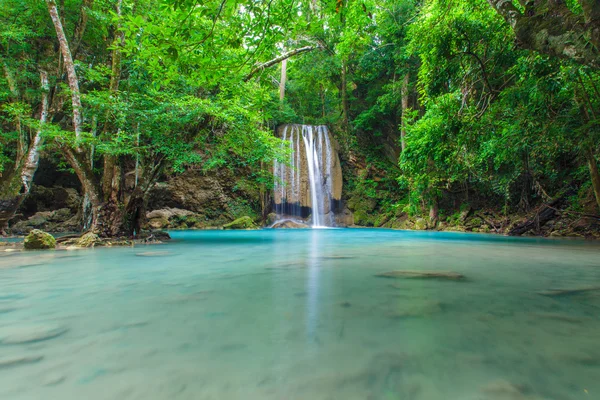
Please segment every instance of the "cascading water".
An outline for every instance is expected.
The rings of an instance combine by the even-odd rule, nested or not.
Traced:
[[[291,154],[291,163],[282,163],[275,161],[274,167],[275,183],[274,197],[275,209],[278,220],[293,219],[303,219],[310,211],[312,227],[334,226],[333,208],[332,204],[341,197],[341,171],[337,154],[332,148],[332,141],[326,126],[297,125],[285,125],[281,131],[282,147],[289,147]],[[335,183],[336,177],[339,182]]]

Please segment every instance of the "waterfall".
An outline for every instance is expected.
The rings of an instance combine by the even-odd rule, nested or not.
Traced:
[[[301,219],[311,215],[311,222],[312,227],[334,226],[332,202],[341,196],[341,181],[338,185],[340,194],[334,197],[334,167],[340,169],[337,154],[332,147],[332,139],[326,126],[298,125],[285,125],[279,130],[282,141],[282,148],[288,148],[291,154],[290,162],[286,163],[275,161],[273,170],[275,178],[274,189],[274,205],[278,220],[291,219]],[[341,169],[339,174],[341,178]]]

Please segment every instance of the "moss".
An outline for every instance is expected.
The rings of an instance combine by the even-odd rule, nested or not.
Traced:
[[[91,232],[89,232],[85,234],[74,243],[78,247],[94,247],[97,245],[101,244],[101,240],[100,240],[99,236]]]
[[[362,226],[373,226],[374,224],[374,218],[369,215],[365,212],[361,210],[358,210],[354,212],[354,221],[355,225]]]
[[[414,229],[417,230],[426,230],[428,226],[426,220],[422,218],[417,218],[415,221],[414,225]]]
[[[255,229],[258,227],[257,226],[252,219],[248,216],[244,216],[244,217],[239,218],[230,223],[223,225],[223,229]]]
[[[25,249],[33,250],[42,249],[54,249],[56,246],[56,242],[55,238],[51,235],[38,229],[34,229],[25,237],[24,241],[24,245]]]

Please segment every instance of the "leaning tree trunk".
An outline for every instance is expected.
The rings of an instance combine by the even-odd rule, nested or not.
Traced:
[[[80,147],[79,141],[82,129],[82,106],[78,80],[72,55],[63,27],[56,4],[55,0],[46,0],[48,10],[55,28],[56,34],[59,42],[59,46],[67,73],[69,86],[71,93],[73,130],[74,128],[76,144],[74,149],[62,143],[57,143],[63,154],[77,175],[82,186],[83,194],[82,214],[83,226],[84,230],[90,230],[94,231],[100,223],[101,198],[100,191],[100,186],[97,182],[92,170],[85,150]]]
[[[0,231],[4,231],[7,227],[8,223],[14,216],[17,210],[30,191],[34,175],[39,165],[39,155],[43,142],[42,130],[47,120],[49,104],[49,97],[48,76],[45,71],[41,71],[40,76],[42,92],[41,110],[40,115],[39,125],[31,141],[31,144],[24,160],[7,181],[5,186],[2,190],[0,201]]]
[[[409,98],[409,91],[410,73],[408,72],[404,75],[401,91],[401,148],[403,152],[406,147],[405,139],[406,133],[406,127],[407,123],[406,120],[408,116]]]
[[[69,87],[71,91],[72,108],[73,116],[73,127],[77,141],[80,137],[82,120],[81,112],[82,108],[78,78],[75,70],[75,66],[69,46],[58,11],[56,4],[54,0],[46,0],[49,12],[54,25],[68,78]]]
[[[348,72],[347,62],[342,60],[341,77],[341,91],[342,113],[342,121],[343,127],[347,132],[349,128],[349,107],[347,89],[347,70]]]
[[[585,151],[585,156],[588,163],[588,166],[590,173],[592,184],[593,189],[596,201],[598,206],[598,210],[600,211],[600,174],[598,168],[597,162],[594,155],[592,148],[588,147]]]

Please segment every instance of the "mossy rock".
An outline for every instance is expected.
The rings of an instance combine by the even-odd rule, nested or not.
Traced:
[[[54,237],[48,233],[42,231],[37,229],[34,229],[25,237],[24,242],[24,248],[29,250],[48,249],[54,249],[56,246],[56,241]]]
[[[266,220],[266,224],[269,226],[274,224],[277,220],[277,214],[275,213],[269,213]]]
[[[428,226],[427,222],[425,219],[421,218],[417,218],[415,221],[414,225],[414,229],[417,230],[427,230]]]
[[[366,213],[362,211],[355,211],[354,214],[354,224],[358,226],[373,226],[374,222],[372,217]]]
[[[88,232],[81,237],[75,242],[75,246],[88,248],[89,247],[94,247],[98,245],[102,244],[102,242],[98,235],[92,232]]]
[[[246,216],[239,218],[230,223],[223,225],[223,229],[257,229],[257,226],[251,218],[247,216]]]

